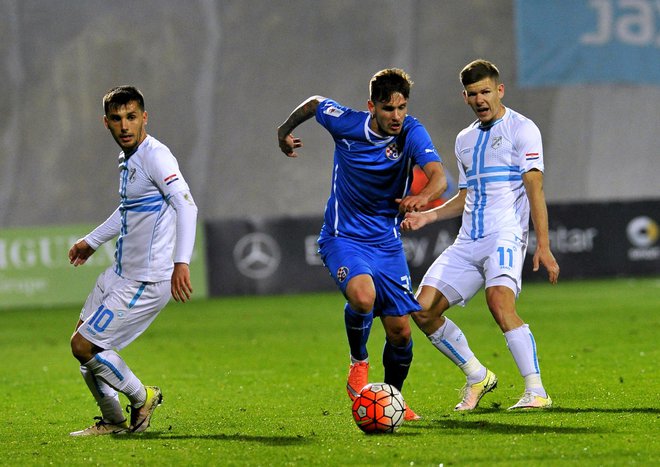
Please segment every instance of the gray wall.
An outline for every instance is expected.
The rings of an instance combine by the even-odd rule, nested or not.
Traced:
[[[148,132],[168,145],[177,156],[199,206],[202,219],[319,214],[329,191],[332,148],[330,137],[314,122],[308,122],[296,132],[306,144],[299,159],[289,160],[278,151],[275,129],[294,107],[311,94],[321,94],[358,108],[366,106],[368,80],[375,71],[390,66],[405,67],[415,81],[409,112],[425,123],[452,174],[456,174],[453,150],[455,134],[474,118],[462,101],[457,73],[467,61],[482,56],[499,64],[506,87],[505,103],[535,120],[544,134],[547,199],[552,202],[620,200],[660,197],[657,176],[660,172],[658,110],[660,87],[585,86],[565,88],[523,89],[517,87],[513,2],[481,0],[446,1],[426,0],[227,0],[141,0],[0,0],[0,77],[4,90],[0,98],[0,227],[102,221],[117,206],[117,147],[102,125],[101,97],[108,88],[120,84],[136,84],[145,94],[150,115]]]

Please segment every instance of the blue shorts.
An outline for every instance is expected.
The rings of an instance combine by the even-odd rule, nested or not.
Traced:
[[[334,237],[324,237],[319,240],[319,252],[324,264],[337,285],[344,295],[347,284],[352,277],[362,274],[367,274],[371,276],[375,286],[376,298],[373,311],[375,316],[403,316],[422,309],[413,294],[410,275],[404,251],[400,241],[394,241],[387,244],[365,244],[344,238]]]

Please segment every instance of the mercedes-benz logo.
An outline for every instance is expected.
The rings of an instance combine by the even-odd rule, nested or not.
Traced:
[[[264,279],[272,275],[277,269],[281,260],[281,252],[278,243],[269,235],[257,232],[246,235],[239,240],[236,244],[233,251],[234,261],[237,268],[243,275],[252,279]]]

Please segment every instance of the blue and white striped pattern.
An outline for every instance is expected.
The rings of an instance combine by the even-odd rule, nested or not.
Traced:
[[[133,213],[141,213],[142,216],[152,214],[159,215],[167,207],[166,198],[161,195],[152,195],[134,199],[129,199],[127,193],[130,171],[128,167],[129,160],[125,160],[120,165],[121,172],[120,181],[120,204],[119,208],[121,217],[121,223],[120,234],[116,244],[116,261],[115,272],[121,276],[123,271],[122,260],[124,252],[123,243],[124,236],[128,235],[130,222],[133,218]]]
[[[502,118],[486,128],[482,128],[480,132],[472,154],[472,168],[466,172],[467,185],[473,188],[474,192],[474,210],[472,214],[472,223],[470,233],[470,237],[474,240],[484,237],[484,213],[488,200],[488,184],[494,182],[521,181],[522,177],[520,171],[520,166],[516,165],[486,166],[485,162],[486,160],[485,154],[490,141],[491,131],[494,126],[502,122]]]

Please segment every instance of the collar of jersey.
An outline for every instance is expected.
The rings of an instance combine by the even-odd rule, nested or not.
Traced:
[[[127,156],[123,151],[120,153],[119,158],[119,164],[120,166],[124,163],[128,161],[130,157],[137,153],[140,149],[150,137],[148,134],[147,136],[143,142],[132,152]]]
[[[382,137],[370,129],[369,123],[370,121],[370,117],[368,114],[365,121],[364,128],[365,137],[373,146],[388,144],[396,137],[394,136]],[[377,141],[373,141],[376,138],[380,139]],[[376,137],[372,140],[372,136]]]
[[[478,127],[481,130],[485,131],[489,130],[494,126],[498,124],[503,121],[503,120],[507,115],[509,113],[509,109],[505,106],[505,114],[500,118],[486,125],[479,124]]]

